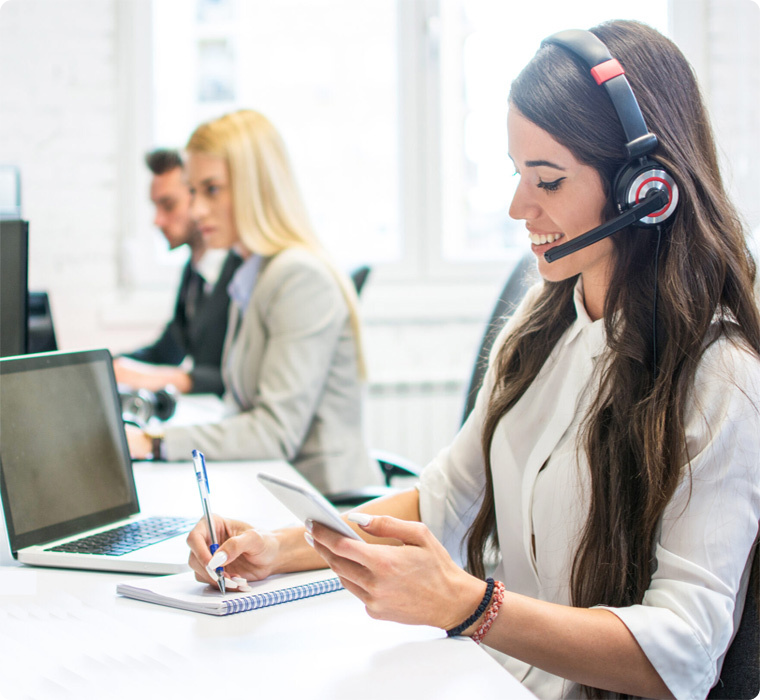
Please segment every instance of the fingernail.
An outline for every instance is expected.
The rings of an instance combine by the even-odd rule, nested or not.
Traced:
[[[227,590],[232,589],[238,589],[239,585],[237,582],[231,579],[224,577],[225,587]]]
[[[250,591],[251,587],[248,585],[248,581],[243,577],[233,576],[232,578],[233,582],[237,583],[239,591]]]
[[[360,512],[352,512],[347,515],[348,520],[357,524],[363,527],[369,526],[375,517],[372,515]]]
[[[306,541],[309,546],[314,547],[314,542],[313,538],[309,532],[304,532],[304,537]]]
[[[214,568],[207,566],[206,569],[207,573],[210,575],[214,582],[218,582],[219,580],[219,576],[216,572]]]
[[[313,531],[313,520],[307,518],[304,522],[306,530],[310,533]]]
[[[207,565],[207,568],[211,568],[214,569],[224,565],[227,561],[227,554],[221,550],[217,550],[213,555]]]

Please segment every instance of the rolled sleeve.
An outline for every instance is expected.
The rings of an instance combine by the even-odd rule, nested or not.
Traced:
[[[722,339],[707,352],[695,381],[695,399],[687,419],[686,435],[691,467],[665,510],[655,553],[655,572],[641,605],[609,609],[624,622],[675,698],[704,698],[715,682],[745,599],[750,552],[757,536],[760,517],[760,421],[758,417],[758,360]]]
[[[720,592],[705,588],[700,581],[703,572],[657,547],[658,573],[670,575],[668,579],[663,576],[654,581],[645,595],[642,604],[621,608],[607,608],[621,619],[634,637],[664,682],[677,699],[705,698],[717,675],[717,661],[721,654],[718,649],[727,646],[731,631],[725,622],[731,618],[733,607],[733,598],[728,591]],[[718,631],[716,638],[711,642],[703,636],[709,629]],[[692,568],[691,581],[687,581],[684,572]]]

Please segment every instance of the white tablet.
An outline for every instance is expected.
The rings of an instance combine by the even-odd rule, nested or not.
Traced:
[[[308,519],[326,526],[346,536],[358,540],[362,539],[341,517],[338,511],[318,492],[313,488],[293,483],[265,473],[260,473],[257,478],[275,497],[303,522]]]

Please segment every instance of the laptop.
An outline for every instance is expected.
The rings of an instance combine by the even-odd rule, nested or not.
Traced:
[[[188,570],[188,549],[184,539],[198,518],[148,518],[141,516],[110,352],[106,350],[44,353],[0,358],[0,488],[6,528],[12,555],[19,561],[30,565],[152,574],[169,574]]]

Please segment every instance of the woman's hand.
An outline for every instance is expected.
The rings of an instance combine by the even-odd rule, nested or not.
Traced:
[[[274,533],[257,529],[242,521],[213,516],[217,542],[221,545],[215,554],[215,566],[224,566],[226,577],[239,576],[249,581],[263,579],[276,572],[274,568],[279,550],[279,541]],[[196,579],[203,582],[216,583],[216,579],[206,570],[211,557],[210,546],[211,542],[205,520],[203,518],[188,535],[187,542],[191,550],[189,565],[194,570]]]
[[[400,520],[389,516],[372,516],[362,513],[348,517],[360,525],[365,532],[375,537],[396,539],[405,546],[398,546],[360,542],[343,536],[314,522],[311,532],[315,549],[327,562],[340,578],[345,588],[362,600],[370,617],[412,624],[423,624],[448,629],[454,628],[470,616],[478,606],[485,592],[486,584],[458,567],[445,549],[423,523]]]

